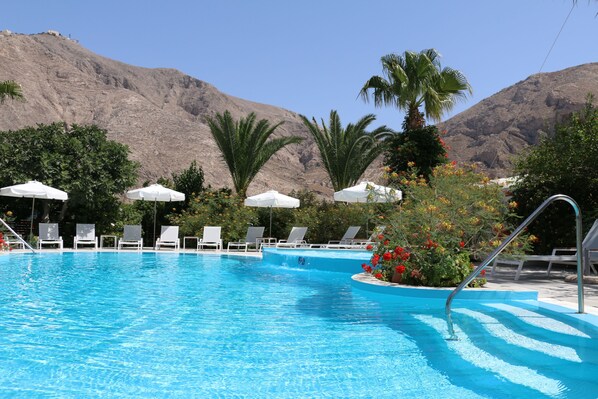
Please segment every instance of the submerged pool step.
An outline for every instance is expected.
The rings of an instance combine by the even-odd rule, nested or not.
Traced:
[[[446,340],[446,344],[450,350],[454,352],[465,361],[482,370],[496,374],[501,378],[514,384],[521,386],[548,396],[554,397],[559,395],[565,388],[563,383],[559,380],[547,376],[529,367],[516,364],[510,363],[496,356],[492,352],[492,348],[485,348],[483,349],[470,339],[466,332],[461,329],[458,323],[455,323],[455,331],[460,339],[455,341]],[[442,336],[446,336],[446,321],[441,318],[429,315],[423,315],[413,315],[416,319],[432,328]]]
[[[529,325],[561,334],[586,338],[590,338],[590,336],[576,328],[570,325],[553,318],[547,317],[541,313],[505,303],[486,303],[485,306],[506,312],[516,317],[523,322]]]
[[[494,317],[485,314],[481,312],[463,308],[456,308],[453,313],[465,315],[474,319],[479,322],[482,328],[494,337],[503,341],[508,344],[532,351],[542,353],[551,357],[555,357],[572,362],[580,363],[582,360],[574,349],[566,346],[532,338],[523,332],[517,332],[513,330]]]

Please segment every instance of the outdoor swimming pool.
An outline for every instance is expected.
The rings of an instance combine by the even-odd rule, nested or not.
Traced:
[[[454,318],[461,341],[445,341],[444,300],[400,297],[359,291],[351,286],[350,274],[269,264],[254,259],[167,253],[82,253],[12,254],[0,257],[0,397],[31,398],[212,398],[216,397],[273,398],[597,398],[598,328],[585,323],[572,324],[570,319],[536,306],[535,302],[487,302],[475,306],[467,301],[455,301]]]

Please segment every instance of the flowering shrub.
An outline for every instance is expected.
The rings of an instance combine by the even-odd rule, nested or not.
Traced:
[[[437,286],[456,286],[473,270],[472,260],[480,259],[496,248],[509,233],[511,227],[508,221],[512,213],[499,186],[488,183],[488,178],[478,173],[471,167],[460,168],[454,163],[434,167],[428,183],[413,171],[400,181],[405,200],[399,210],[387,216],[386,229],[378,238],[370,264],[363,264],[364,270],[380,279],[412,285]],[[524,249],[528,246],[524,237],[516,243],[515,248]],[[473,283],[478,286],[486,282],[482,277]]]
[[[0,232],[0,251],[8,251],[10,250],[10,246],[8,244],[4,239],[4,236],[2,232]]]

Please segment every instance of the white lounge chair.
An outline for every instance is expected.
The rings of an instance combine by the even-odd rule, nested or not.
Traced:
[[[294,248],[303,244],[306,244],[304,237],[307,231],[308,227],[293,227],[286,240],[281,240],[275,245],[278,247],[289,247]]]
[[[227,246],[227,252],[230,252],[231,247],[239,249],[244,248],[245,253],[250,246],[255,246],[258,250],[258,239],[263,237],[265,227],[260,227],[252,226],[248,228],[247,233],[244,241],[234,242],[229,242]]]
[[[204,249],[204,247],[215,247],[216,250],[222,250],[221,227],[219,226],[204,226],[202,238],[198,241],[197,250]]]
[[[327,243],[330,244],[336,244],[340,245],[347,244],[353,244],[355,237],[361,228],[361,226],[350,226],[346,231],[342,238],[339,240],[332,240]]]
[[[124,247],[133,247],[138,250],[142,250],[142,234],[141,225],[124,225],[123,236],[118,242],[118,248],[120,251]]]
[[[490,276],[494,275],[496,266],[500,264],[508,264],[517,266],[515,280],[519,279],[523,266],[525,262],[534,261],[538,262],[542,261],[548,263],[547,275],[549,275],[553,264],[559,264],[574,265],[577,263],[576,248],[554,248],[551,255],[530,255],[516,256],[512,258],[496,258],[493,263]],[[598,263],[598,220],[596,220],[584,239],[582,243],[582,251],[588,255],[587,265],[583,265],[585,274],[591,270],[596,274],[597,272],[594,265]]]
[[[98,239],[95,234],[95,224],[76,224],[76,234],[74,238],[73,247],[76,251],[79,245],[93,245],[97,251],[98,245]]]
[[[176,251],[179,250],[180,246],[179,231],[179,226],[161,226],[161,232],[160,236],[156,242],[156,250],[160,250],[162,246],[171,247]]]
[[[10,248],[13,249],[26,249],[25,244],[22,240],[15,236],[11,233],[3,232],[5,244]]]
[[[59,228],[57,223],[39,223],[39,235],[37,248],[41,250],[43,245],[58,245],[59,249],[63,250],[63,240],[59,233]]]

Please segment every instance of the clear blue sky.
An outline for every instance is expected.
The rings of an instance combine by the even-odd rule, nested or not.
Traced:
[[[572,6],[572,0],[507,0],[491,1],[469,0],[431,0],[409,1],[387,0],[288,0],[214,0],[210,1],[156,0],[85,1],[81,0],[21,0],[3,2],[0,18],[0,29],[8,29],[18,33],[38,33],[52,29],[78,40],[85,47],[101,55],[137,66],[174,68],[213,85],[225,93],[257,102],[275,105],[312,117],[327,119],[331,109],[337,109],[344,125],[370,113],[378,115],[377,123],[399,129],[404,116],[396,110],[365,104],[357,95],[364,82],[373,75],[381,74],[380,57],[390,53],[436,48],[443,56],[440,63],[462,71],[471,83],[475,94],[445,118],[460,112],[504,88],[537,73]],[[579,0],[542,71],[547,72],[598,60],[598,1]]]

